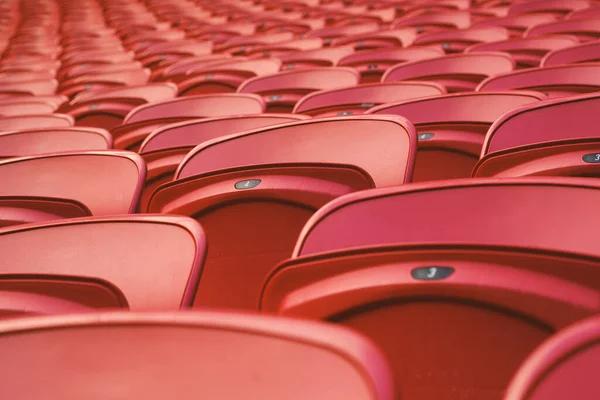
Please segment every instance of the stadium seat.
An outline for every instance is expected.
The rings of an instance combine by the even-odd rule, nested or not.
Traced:
[[[557,65],[582,63],[591,62],[597,63],[600,62],[600,42],[589,42],[569,47],[555,50],[547,54],[542,60],[540,65],[544,67],[556,66]]]
[[[350,68],[336,67],[318,68],[294,70],[249,79],[240,85],[238,93],[255,93],[261,95],[266,104],[266,112],[282,113],[292,112],[295,105],[304,95],[315,91],[354,86],[360,82],[360,76],[358,72]]]
[[[509,72],[515,68],[515,61],[506,53],[478,52],[443,56],[443,57],[403,63],[388,69],[381,78],[381,82],[389,82],[411,80],[420,80],[436,82],[444,85],[449,93],[474,90],[479,82],[483,81],[487,77]]]
[[[0,98],[8,96],[21,95],[31,95],[36,96],[51,95],[55,94],[59,83],[54,79],[43,79],[41,80],[34,80],[19,82],[0,82]]]
[[[414,42],[417,35],[417,29],[406,27],[408,28],[403,28],[388,30],[381,30],[377,32],[359,34],[348,36],[338,38],[332,41],[331,46],[345,45],[349,45],[353,46],[354,50],[368,50],[386,47],[408,47]]]
[[[72,97],[85,90],[89,90],[107,89],[122,86],[142,85],[148,82],[150,75],[150,70],[135,67],[134,68],[113,72],[83,75],[61,82],[58,90],[60,94],[64,95],[68,97]]]
[[[146,211],[149,199],[155,189],[162,184],[172,181],[178,166],[188,153],[196,146],[213,139],[253,129],[306,119],[307,116],[287,114],[265,114],[230,116],[193,120],[167,125],[157,129],[146,138],[139,148],[139,152],[147,164],[147,176],[139,207],[140,211]]]
[[[277,57],[280,55],[294,52],[316,50],[322,48],[323,44],[321,38],[304,38],[302,39],[296,39],[280,43],[257,46],[250,50],[246,50],[245,56],[250,57]]]
[[[534,68],[512,72],[490,77],[480,83],[476,90],[479,91],[502,90],[533,90],[545,93],[550,98],[563,97],[592,92],[599,90],[600,84],[600,63],[587,63],[585,64],[563,65],[550,67],[538,68]]]
[[[75,127],[57,127],[51,128],[26,129],[0,132],[0,159],[6,158],[41,155],[42,154],[64,152],[94,150],[107,150],[112,148],[112,136],[105,130],[97,128]]]
[[[471,23],[471,14],[465,10],[447,10],[445,11],[425,14],[408,18],[402,17],[391,24],[391,28],[395,29],[403,27],[413,27],[417,29],[417,33],[427,33],[444,30],[455,29],[465,29],[469,27]]]
[[[146,173],[146,169],[143,159],[135,153],[114,151],[88,151],[84,152],[57,153],[44,155],[6,159],[0,162],[0,196],[26,196],[55,197],[79,201],[89,208],[93,215],[125,214],[135,212]]]
[[[532,14],[524,14],[512,15],[504,17],[487,19],[473,24],[474,27],[485,26],[500,26],[508,29],[512,38],[520,38],[526,30],[537,25],[553,22],[556,20],[557,16],[547,13],[534,13]]]
[[[581,19],[559,21],[535,26],[527,30],[524,34],[525,37],[533,37],[544,36],[554,34],[565,34],[574,36],[583,42],[594,41],[600,38],[600,25],[599,27],[600,18],[594,19]]]
[[[441,57],[444,53],[441,47],[425,47],[395,48],[397,47],[371,50],[358,51],[347,55],[339,60],[337,65],[343,67],[350,67],[355,69],[361,73],[361,83],[369,83],[380,82],[382,76],[387,69],[397,64],[411,61],[415,61]]]
[[[564,35],[563,36],[555,35],[521,39],[514,39],[498,42],[478,44],[465,49],[465,53],[496,51],[509,53],[515,60],[517,69],[538,67],[542,58],[550,51],[576,46],[579,42],[576,38]]]
[[[225,53],[233,55],[242,55],[246,54],[246,51],[251,50],[255,47],[270,44],[280,43],[292,40],[295,35],[291,32],[279,32],[270,34],[260,33],[254,35],[233,37],[214,49],[216,53]]]
[[[573,20],[578,19],[587,19],[600,18],[600,6],[596,5],[591,7],[575,10],[567,15],[565,18]]]
[[[295,69],[321,67],[334,66],[345,56],[352,54],[354,50],[352,46],[346,45],[347,46],[328,47],[320,49],[290,53],[277,56],[277,58],[281,60],[281,70],[283,71]]]
[[[600,176],[598,165],[600,158],[598,147],[599,142],[597,133],[591,120],[600,102],[600,96],[596,93],[586,95],[569,97],[518,108],[500,118],[487,133],[480,160],[473,172],[474,176],[482,177],[551,176],[572,176],[595,177]]]
[[[571,0],[567,1],[553,0],[535,0],[531,1],[519,2],[509,6],[508,11],[509,15],[514,15],[532,13],[548,13],[555,14],[558,16],[563,16],[573,11],[588,8],[591,3],[587,0]]]
[[[509,33],[507,29],[503,27],[492,26],[488,27],[476,27],[465,29],[429,33],[421,35],[414,41],[414,45],[441,45],[442,49],[447,53],[461,53],[465,48],[478,43],[495,42],[509,39]]]
[[[392,114],[404,116],[414,124],[418,135],[418,147],[413,176],[413,182],[419,182],[446,179],[467,178],[478,161],[485,138],[486,133],[492,124],[505,113],[526,104],[536,102],[543,99],[543,95],[533,92],[471,92],[384,104],[367,111],[367,114],[378,114],[385,115]]]
[[[590,224],[589,213],[596,208],[600,186],[592,180],[576,178],[533,179],[465,180],[371,190],[347,195],[333,201],[318,211],[305,226],[291,258],[271,272],[262,289],[261,310],[302,318],[328,319],[360,331],[375,341],[388,357],[393,369],[398,398],[425,399],[451,399],[464,393],[484,399],[499,398],[521,362],[536,346],[559,329],[597,312],[600,281],[598,249],[587,228]],[[427,351],[413,343],[428,342]],[[450,370],[460,370],[460,374],[443,374]],[[564,213],[564,203],[574,212]],[[399,335],[410,340],[398,341]]]
[[[154,69],[151,76],[151,80],[156,82],[171,81],[173,82],[180,81],[186,78],[185,73],[189,70],[207,65],[213,63],[235,59],[229,55],[223,54],[212,54],[193,57],[187,57],[165,66],[160,66]]]
[[[135,108],[126,116],[122,124],[111,130],[114,140],[114,147],[136,151],[144,138],[154,130],[165,125],[190,119],[202,118],[231,115],[263,113],[266,105],[260,96],[252,94],[226,94],[222,94],[191,96],[169,100],[163,102],[143,105]]]
[[[523,363],[513,378],[504,396],[504,400],[536,400],[540,399],[555,400],[561,399],[574,393],[582,400],[592,400],[598,398],[600,394],[594,373],[599,367],[598,362],[600,358],[598,344],[600,337],[600,318],[592,317],[572,325],[554,335],[536,349]]]
[[[61,128],[73,126],[74,122],[72,117],[68,115],[58,114],[32,114],[34,115],[0,116],[0,132],[6,131],[52,127],[55,128]]]
[[[10,227],[15,225],[37,223],[56,220],[92,216],[91,211],[83,204],[74,200],[51,197],[25,196],[0,196],[0,228]],[[4,291],[0,290],[0,319],[6,316],[5,313],[9,311],[3,307],[6,305]],[[21,297],[17,304],[23,304],[25,297]],[[36,302],[41,299],[30,299]],[[14,313],[17,311],[11,307]]]
[[[391,116],[354,116],[300,121],[256,129],[201,144],[189,153],[179,166],[174,181],[159,187],[150,198],[148,211],[193,216],[200,221],[207,233],[211,245],[196,299],[195,306],[255,308],[258,291],[267,271],[278,262],[289,256],[300,229],[313,212],[330,200],[346,193],[369,188],[399,185],[410,181],[416,140],[412,125],[402,118]]]
[[[339,89],[325,90],[314,92],[301,98],[292,111],[297,114],[303,114],[315,117],[355,115],[364,113],[371,108],[384,103],[389,103],[416,98],[440,95],[446,93],[445,88],[441,85],[429,82],[413,82],[407,81],[399,82],[365,84]]]
[[[231,93],[236,92],[237,88],[246,80],[253,77],[266,75],[275,73],[281,68],[281,62],[275,58],[264,58],[266,59],[243,60],[233,60],[229,62],[220,62],[215,65],[210,65],[196,69],[191,69],[186,72],[188,76],[185,80],[178,82],[180,96],[186,96],[211,93]]]
[[[25,96],[18,96],[10,101],[0,102],[0,116],[16,116],[52,114],[56,109],[56,105],[50,102],[41,100],[35,101],[28,100],[24,101],[20,101],[19,98]]]
[[[83,395],[90,400],[109,399],[117,391],[127,397],[157,400],[172,396],[184,400],[199,398],[242,398],[250,400],[301,399],[393,400],[393,387],[388,364],[381,352],[365,337],[349,330],[329,324],[270,317],[206,311],[199,313],[90,313],[9,320],[0,325],[0,347],[5,355],[6,365],[1,371],[7,381],[0,390],[4,397],[44,398],[49,400],[68,399]],[[52,350],[48,352],[48,343],[52,343]],[[268,377],[267,381],[256,376]],[[24,375],[29,383],[23,383]]]
[[[307,33],[307,37],[319,37],[323,39],[325,45],[329,45],[336,38],[360,34],[374,32],[379,29],[379,23],[375,21],[367,22],[335,27],[327,27]]]
[[[0,244],[4,262],[0,279],[0,290],[11,290],[47,296],[72,302],[95,309],[100,308],[125,308],[134,311],[172,311],[190,307],[200,277],[206,249],[206,240],[201,227],[190,218],[175,216],[153,216],[132,215],[128,216],[88,217],[14,226],[0,230]]]

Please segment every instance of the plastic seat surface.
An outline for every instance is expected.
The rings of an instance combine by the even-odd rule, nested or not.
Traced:
[[[294,108],[294,113],[323,117],[328,116],[341,116],[361,114],[371,108],[381,104],[416,98],[433,96],[445,94],[446,90],[443,86],[428,82],[392,82],[386,83],[365,84],[347,88],[318,91],[307,95],[300,99]]]
[[[309,118],[301,115],[285,114],[265,114],[229,116],[187,121],[168,125],[156,130],[147,137],[141,145],[139,151],[147,165],[147,176],[143,192],[141,197],[139,209],[143,211],[147,209],[149,199],[155,189],[162,184],[172,181],[178,166],[188,153],[196,146],[209,140],[257,128],[305,119]]]
[[[504,53],[486,52],[449,55],[443,57],[411,62],[398,65],[387,70],[381,78],[381,82],[388,82],[408,80],[421,80],[437,82],[445,86],[449,93],[474,90],[479,82],[488,77],[512,71],[515,66],[514,60],[508,55]]]
[[[16,225],[43,222],[69,218],[88,217],[92,215],[90,210],[83,204],[74,200],[49,197],[23,196],[0,196],[0,228]],[[2,308],[1,301],[0,308]]]
[[[471,14],[466,10],[447,10],[443,12],[438,12],[411,17],[410,18],[402,17],[394,21],[391,26],[393,29],[403,27],[416,27],[418,33],[428,32],[447,29],[463,29],[468,28],[471,24]]]
[[[13,102],[4,102],[0,103],[0,116],[17,116],[43,114],[52,114],[56,109],[56,105],[50,102],[40,100],[36,102],[28,101],[20,102],[17,97]]]
[[[372,49],[384,47],[408,47],[414,42],[417,36],[417,30],[409,27],[395,29],[383,30],[372,33],[367,33],[342,37],[333,40],[331,44],[333,46],[344,45],[352,45],[355,50],[359,50]]]
[[[600,84],[600,63],[587,63],[583,64],[562,65],[550,67],[538,68],[534,68],[512,72],[490,77],[479,84],[476,91],[503,90],[533,90],[545,93],[549,98],[553,98],[569,96],[597,91]]]
[[[583,400],[591,400],[600,397],[599,388],[595,383],[593,371],[598,369],[599,352],[600,324],[598,317],[591,317],[575,324],[559,332],[538,347],[524,362],[517,372],[508,388],[504,398],[508,400],[532,400],[543,399],[554,400],[564,398],[576,393]]]
[[[0,231],[0,246],[4,255],[0,275],[0,288],[53,297],[93,308],[127,308],[133,311],[147,311],[152,310],[173,311],[190,306],[200,275],[206,249],[206,243],[202,228],[194,221],[187,217],[135,215],[131,216],[78,218],[9,227]],[[30,251],[33,245],[37,251]]]
[[[534,26],[555,21],[557,17],[555,15],[548,13],[534,13],[532,14],[524,14],[512,15],[504,17],[487,19],[473,24],[473,26],[502,26],[508,29],[512,37],[521,37],[526,30]]]
[[[596,42],[590,42],[555,50],[547,54],[541,61],[541,66],[546,67],[558,65],[592,62],[600,62],[600,43]]]
[[[441,45],[446,53],[459,53],[469,46],[477,43],[492,42],[507,40],[510,36],[508,30],[503,27],[492,26],[488,27],[474,27],[462,30],[453,30],[424,34],[418,37],[414,42],[415,45]]]
[[[253,114],[262,113],[265,109],[265,104],[260,96],[253,94],[232,94],[220,93],[222,94],[190,96],[174,99],[158,103],[142,105],[132,110],[124,120],[122,125],[114,128],[111,132],[115,140],[115,147],[136,150],[146,136],[159,127],[188,119],[194,119],[230,115]]]
[[[575,10],[585,9],[590,6],[590,2],[586,0],[571,0],[567,2],[563,2],[559,0],[533,0],[535,1],[523,2],[511,5],[508,10],[509,15],[515,15],[529,13],[538,13],[549,12],[564,15]]]
[[[34,114],[34,115],[0,116],[0,131],[5,131],[29,129],[50,127],[57,128],[63,128],[73,126],[74,121],[69,115],[57,114]]]
[[[593,18],[591,19],[584,19],[566,20],[545,24],[535,26],[527,30],[524,34],[525,37],[532,37],[543,36],[553,34],[566,34],[575,36],[583,42],[594,41],[600,38],[600,29],[599,24],[600,18]]]
[[[404,116],[414,124],[418,135],[418,146],[413,178],[414,182],[462,178],[469,177],[478,160],[488,130],[493,123],[505,113],[526,104],[533,103],[543,99],[543,95],[533,92],[499,92],[469,92],[424,99],[411,100],[381,105],[367,111],[367,114],[394,114]]]
[[[18,319],[4,322],[0,328],[0,344],[12,368],[2,368],[8,380],[0,392],[7,397],[22,396],[33,398],[42,396],[48,400],[72,399],[83,394],[91,400],[103,399],[114,394],[114,388],[118,387],[132,397],[156,400],[171,396],[184,400],[206,397],[260,399],[329,399],[333,397],[351,400],[392,400],[393,386],[387,362],[379,350],[365,337],[346,329],[328,324],[282,318],[205,311],[190,313],[105,313]],[[267,374],[273,382],[268,384],[256,379],[256,374]],[[55,351],[44,351],[49,340]],[[29,385],[22,385],[23,375],[28,375]],[[64,362],[65,358],[80,360],[76,363]],[[38,366],[33,372],[28,367],[32,362]],[[159,358],[161,363],[151,362]]]
[[[40,95],[54,95],[58,86],[58,82],[53,79],[44,79],[40,80],[34,80],[19,82],[0,82],[0,96],[4,95],[17,94]]]
[[[410,181],[415,140],[412,125],[400,117],[383,117],[354,116],[350,117],[314,119],[261,128],[205,142],[191,151],[181,163],[172,182],[158,188],[151,197],[148,211],[189,215],[198,219],[206,230],[212,244],[195,305],[203,305],[252,308],[256,303],[258,290],[268,270],[291,253],[292,247],[302,226],[315,211],[328,201],[343,194],[376,186],[394,186]],[[230,226],[237,226],[234,230],[226,229]]]
[[[592,177],[600,175],[597,164],[600,157],[598,147],[600,143],[592,121],[594,113],[600,103],[600,96],[595,93],[581,96],[576,96],[544,102],[538,104],[521,107],[505,115],[494,124],[487,133],[480,160],[473,172],[474,176],[506,176],[510,177],[534,175],[539,176],[583,176]]]
[[[302,69],[295,71],[288,71],[270,75],[252,78],[244,82],[238,89],[238,93],[256,93],[262,96],[266,104],[266,112],[291,112],[298,101],[306,94],[320,90],[331,89],[358,85],[361,76],[353,69],[341,67],[328,67],[326,68]]]
[[[8,159],[0,162],[0,196],[36,196],[57,197],[79,201],[89,208],[94,215],[126,214],[136,210],[146,171],[143,159],[135,153],[112,151],[90,151],[86,152],[57,153],[53,154]]]

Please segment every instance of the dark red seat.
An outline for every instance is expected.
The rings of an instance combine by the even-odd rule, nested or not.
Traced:
[[[90,217],[15,226],[0,230],[0,245],[5,263],[0,272],[0,290],[9,290],[48,296],[93,308],[124,308],[141,311],[156,310],[173,311],[190,306],[200,277],[206,249],[206,241],[201,227],[190,218],[174,216],[133,216]]]
[[[600,90],[600,63],[587,63],[583,64],[562,65],[540,68],[534,68],[517,71],[510,73],[499,74],[488,78],[479,84],[476,91],[505,90],[533,90],[545,93],[548,97],[553,98],[569,96],[585,93],[594,92]]]
[[[67,399],[84,392],[88,400],[107,399],[119,391],[128,397],[157,400],[172,396],[179,399],[209,398],[261,400],[302,399],[393,400],[392,382],[387,362],[378,349],[366,338],[349,330],[327,324],[281,318],[205,311],[200,313],[101,313],[17,319],[0,324],[0,345],[7,363],[1,369],[7,380],[0,390],[4,397],[42,398],[49,400]],[[268,383],[256,376],[269,376]],[[48,343],[52,343],[52,351],[48,350]],[[22,383],[25,375],[29,384]]]
[[[55,197],[79,201],[89,208],[94,215],[124,214],[134,212],[137,207],[146,172],[144,160],[136,153],[113,151],[89,151],[79,152],[60,153],[8,159],[0,162],[0,196],[26,196]]]
[[[187,121],[168,125],[157,129],[146,138],[140,147],[139,152],[147,164],[147,176],[139,207],[140,211],[146,211],[150,197],[155,189],[161,185],[173,180],[177,168],[186,155],[196,146],[210,140],[245,131],[262,127],[300,120],[309,118],[304,116],[288,114],[266,114],[229,116]]]
[[[319,68],[293,70],[249,79],[240,85],[238,93],[255,93],[261,95],[265,102],[267,112],[292,112],[296,103],[305,95],[315,91],[348,87],[358,85],[361,76],[353,69],[341,67],[325,67]]]
[[[344,194],[373,187],[401,185],[411,179],[415,138],[412,125],[402,118],[389,116],[353,116],[351,117],[315,119],[261,128],[206,142],[192,150],[181,163],[172,182],[159,187],[151,197],[148,211],[188,215],[198,219],[206,230],[211,244],[208,259],[195,302],[196,306],[209,306],[253,308],[256,302],[258,291],[268,270],[291,253],[292,247],[302,226],[317,209],[329,201]]]
[[[565,98],[520,107],[505,115],[494,124],[487,134],[480,160],[473,172],[474,176],[487,177],[492,176],[505,177],[528,176],[573,176],[596,177],[600,176],[599,164],[600,160],[599,146],[600,142],[593,120],[600,103],[600,96],[596,93]]]
[[[24,196],[0,196],[0,228],[16,225],[35,223],[71,218],[86,217],[92,216],[91,211],[83,204],[75,200],[52,197]],[[2,308],[2,300],[0,300],[0,309]],[[0,318],[2,314],[0,310]]]
[[[469,53],[443,56],[443,57],[410,62],[397,65],[388,69],[382,77],[381,82],[388,82],[410,80],[422,80],[436,82],[445,86],[449,93],[474,90],[481,81],[488,77],[512,71],[515,66],[515,62],[508,54],[493,52],[482,52],[480,53]]]
[[[451,399],[464,393],[483,399],[498,399],[522,360],[540,343],[558,330],[582,318],[598,312],[600,281],[600,255],[594,237],[588,234],[600,196],[600,187],[595,181],[577,178],[536,179],[464,180],[372,190],[346,195],[331,202],[316,213],[303,229],[291,259],[274,268],[262,288],[261,310],[303,318],[326,319],[357,329],[373,339],[389,358],[394,374],[398,398],[425,399]],[[425,341],[430,352],[413,344]],[[451,375],[443,373],[450,370],[462,371]],[[569,204],[569,212],[564,212],[564,204]],[[398,341],[398,337],[407,337],[408,341]]]
[[[351,87],[313,92],[301,98],[294,108],[294,113],[320,117],[329,116],[341,116],[362,114],[372,107],[382,104],[417,98],[434,96],[447,93],[442,85],[429,82],[414,82],[406,81],[399,82],[365,84]]]
[[[596,376],[594,372],[598,370],[600,357],[598,344],[600,337],[600,319],[596,316],[581,321],[559,332],[538,347],[523,363],[514,377],[506,392],[504,399],[509,400],[554,400],[563,399],[577,393],[578,398],[584,400],[592,400],[600,397],[600,391],[595,380]]]
[[[382,105],[369,110],[366,114],[394,114],[406,117],[414,124],[418,134],[418,148],[413,177],[413,181],[418,182],[445,179],[468,178],[479,158],[486,134],[491,125],[505,113],[526,104],[543,100],[543,95],[533,92],[506,92],[473,92],[456,94],[423,99],[411,100]]]
[[[111,130],[115,143],[115,148],[121,148],[136,151],[146,136],[156,129],[168,124],[183,121],[187,119],[192,119],[230,115],[253,114],[262,113],[265,109],[265,104],[260,96],[253,94],[223,94],[190,96],[181,98],[177,98],[159,103],[148,104],[137,107],[128,114],[121,125],[116,127]]]

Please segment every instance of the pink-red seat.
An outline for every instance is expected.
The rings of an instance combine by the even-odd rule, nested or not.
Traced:
[[[517,69],[535,67],[539,66],[542,59],[547,53],[555,50],[568,48],[579,44],[578,40],[571,36],[559,35],[553,36],[545,36],[521,39],[514,39],[498,42],[477,44],[466,49],[465,52],[497,51],[509,53],[515,59]]]
[[[499,398],[522,360],[540,343],[556,331],[580,319],[598,312],[600,280],[600,258],[594,238],[589,235],[590,217],[600,197],[600,187],[595,181],[577,178],[538,179],[462,180],[365,191],[344,196],[331,202],[316,213],[303,229],[291,259],[272,272],[262,290],[262,309],[296,317],[332,320],[367,334],[382,348],[392,365],[398,398],[425,399],[451,399],[464,392],[483,399]],[[431,352],[413,344],[425,339]],[[460,370],[462,374],[446,375],[447,370]],[[423,379],[424,371],[432,372],[428,380]],[[564,213],[565,203],[574,212]],[[410,340],[398,342],[397,338],[406,336]]]
[[[245,55],[249,57],[277,57],[284,54],[306,51],[316,50],[322,48],[322,39],[318,38],[302,38],[279,43],[257,46],[250,50],[246,50]]]
[[[413,179],[416,182],[469,177],[479,158],[486,133],[492,124],[505,113],[526,104],[536,102],[543,99],[543,95],[533,92],[471,92],[421,99],[403,101],[379,106],[367,111],[367,114],[394,114],[406,117],[414,124],[418,135],[418,147]]]
[[[592,62],[600,62],[600,42],[594,41],[552,51],[543,58],[540,65],[544,67],[567,64],[574,64]]]
[[[356,50],[366,50],[386,47],[408,47],[414,42],[417,36],[417,31],[415,28],[405,27],[407,28],[402,28],[387,30],[381,30],[376,32],[359,34],[338,38],[332,41],[331,46],[346,45],[350,45]]]
[[[389,116],[353,116],[300,121],[261,128],[213,140],[200,145],[190,152],[179,166],[174,181],[158,188],[151,197],[148,211],[189,215],[199,220],[207,232],[211,245],[195,304],[201,306],[253,308],[256,302],[258,291],[266,274],[276,263],[289,256],[300,229],[311,215],[321,206],[340,195],[367,188],[399,185],[410,181],[416,138],[411,124],[402,118]]]
[[[150,70],[135,67],[133,68],[120,71],[83,75],[61,82],[59,89],[59,93],[68,97],[72,97],[85,90],[91,90],[106,89],[123,86],[127,86],[142,85],[147,83],[150,76]]]
[[[230,116],[193,120],[167,125],[157,129],[146,138],[139,148],[139,152],[147,164],[147,176],[139,207],[140,211],[146,211],[149,199],[155,189],[162,184],[172,181],[178,166],[188,153],[196,146],[213,139],[253,129],[306,119],[306,116],[289,114],[265,114]]]
[[[474,176],[482,177],[555,176],[572,176],[595,177],[600,176],[599,164],[600,160],[599,141],[594,122],[595,111],[600,105],[600,96],[596,93],[585,95],[547,101],[521,107],[506,114],[493,125],[487,133],[480,160],[473,172]]]
[[[341,37],[372,32],[379,30],[379,23],[375,21],[367,22],[335,27],[327,27],[313,31],[307,34],[307,37],[319,37],[323,39],[325,45],[329,45],[334,39]]]
[[[452,29],[464,29],[469,27],[471,23],[471,14],[466,10],[446,10],[442,12],[425,13],[421,15],[408,18],[402,17],[391,24],[392,29],[395,29],[403,27],[413,27],[417,29],[417,33],[431,32]]]
[[[0,390],[4,397],[44,398],[48,400],[66,399],[83,394],[90,400],[98,400],[113,396],[116,390],[130,398],[157,400],[173,396],[178,399],[209,398],[261,400],[287,399],[292,400],[307,399],[390,400],[394,398],[391,378],[387,362],[379,350],[365,337],[349,330],[327,324],[274,317],[204,311],[200,313],[91,313],[75,315],[17,319],[0,324],[0,343],[6,362],[1,370],[7,381]],[[52,351],[48,351],[48,343],[52,343]],[[257,376],[269,377],[267,382]]]
[[[599,363],[600,321],[599,317],[591,317],[566,328],[557,333],[542,344],[524,361],[508,387],[504,399],[509,400],[557,400],[569,397],[576,393],[578,398],[582,400],[594,400],[600,396],[600,391],[595,379],[595,373],[600,367]]]
[[[87,151],[81,152],[58,153],[7,159],[0,162],[0,196],[23,196],[56,197],[79,201],[89,208],[94,215],[124,214],[134,212],[137,207],[146,172],[146,168],[143,159],[135,153],[114,151]]]
[[[255,47],[267,44],[281,43],[292,40],[294,36],[293,32],[285,32],[269,33],[271,34],[259,33],[254,35],[233,37],[215,48],[215,52],[222,53],[226,53],[234,55],[242,55],[246,54],[246,51],[251,50]]]
[[[459,53],[469,46],[479,43],[491,42],[495,42],[509,39],[509,33],[507,29],[503,27],[489,26],[491,27],[474,27],[462,30],[453,30],[423,34],[414,41],[414,45],[441,45],[442,49],[447,53]]]
[[[34,115],[0,116],[0,131],[7,131],[50,127],[55,128],[61,128],[73,126],[74,122],[73,118],[71,116],[62,114],[34,114]]]
[[[17,116],[50,114],[54,112],[57,108],[55,104],[43,100],[31,101],[20,101],[19,98],[26,96],[18,96],[10,101],[0,102],[0,116]]]
[[[449,93],[474,90],[481,81],[488,77],[512,71],[515,66],[514,60],[508,55],[504,53],[488,52],[449,55],[442,57],[405,63],[389,68],[381,78],[381,82],[388,82],[410,80],[422,80],[436,82],[445,86]]]
[[[444,55],[443,50],[439,47],[430,46],[432,47],[388,48],[358,51],[347,55],[339,60],[337,65],[354,68],[361,73],[361,83],[368,83],[379,82],[382,76],[387,69],[397,64],[405,62],[422,60],[440,57]]]
[[[137,107],[128,114],[121,125],[116,127],[111,130],[114,140],[115,148],[129,149],[136,151],[146,136],[159,127],[172,123],[183,121],[187,119],[192,119],[230,115],[255,114],[264,112],[265,104],[260,96],[253,94],[223,94],[191,96],[169,100],[159,103],[148,104]]]
[[[544,36],[552,34],[563,34],[572,35],[584,42],[597,40],[600,36],[600,18],[596,18],[592,19],[579,19],[559,21],[535,26],[527,30],[524,34],[525,37],[531,37]]]
[[[555,0],[535,0],[529,1],[519,2],[511,5],[508,10],[509,15],[514,15],[532,13],[548,13],[555,14],[559,16],[563,16],[575,10],[585,9],[591,5],[590,1],[586,0],[571,0],[567,1]]]
[[[553,22],[558,18],[556,16],[548,13],[534,13],[532,14],[523,14],[513,15],[497,18],[490,18],[473,24],[473,26],[501,26],[506,28],[509,30],[511,37],[517,38],[521,37],[526,30],[537,25]]]
[[[62,219],[85,217],[93,216],[91,212],[84,204],[75,200],[52,197],[26,196],[0,196],[0,228],[23,224],[37,223]],[[0,300],[0,309],[3,308],[3,300]],[[4,312],[0,310],[0,317],[1,319]],[[2,297],[1,290],[0,297]]]
[[[334,66],[345,56],[351,54],[355,51],[352,46],[346,45],[347,46],[328,47],[320,49],[289,53],[277,56],[277,58],[281,60],[281,70],[283,71],[295,69]]]
[[[324,90],[311,93],[301,98],[294,108],[293,113],[320,117],[331,116],[341,116],[361,114],[371,108],[381,104],[401,101],[410,99],[440,95],[446,93],[445,88],[441,85],[429,82],[413,82],[408,81],[404,82],[373,83],[338,89]]]
[[[512,72],[490,77],[480,83],[476,90],[480,91],[501,90],[533,90],[542,92],[551,98],[570,96],[585,93],[594,92],[600,90],[600,63],[588,63],[584,64],[562,65],[540,68],[534,68]]]
[[[8,96],[21,95],[32,95],[36,96],[41,95],[55,95],[59,83],[54,79],[43,79],[41,80],[34,80],[18,82],[0,82],[0,98]]]
[[[39,155],[49,153],[94,150],[107,150],[112,148],[112,137],[106,130],[98,128],[72,127],[58,127],[54,128],[39,128],[0,132],[0,158],[6,158]]]
[[[135,311],[173,311],[190,306],[200,277],[206,249],[206,240],[202,229],[197,222],[187,217],[131,215],[132,216],[89,217],[14,226],[0,230],[0,245],[5,263],[0,272],[0,290],[11,290],[53,297],[93,308],[125,308]]]
[[[275,74],[252,78],[244,82],[238,89],[238,93],[255,93],[261,95],[265,102],[267,112],[292,112],[295,105],[304,95],[315,91],[354,86],[360,82],[360,74],[353,69],[341,67],[325,67],[323,68],[303,69],[277,73]]]

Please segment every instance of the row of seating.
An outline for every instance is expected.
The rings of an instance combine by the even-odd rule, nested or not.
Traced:
[[[598,398],[596,386],[600,258],[593,236],[600,156],[593,121],[599,98],[600,5],[592,0],[228,0],[84,0],[8,0],[0,4],[0,222],[0,341],[5,357],[0,393],[8,398],[187,398],[444,399],[520,399]]]

